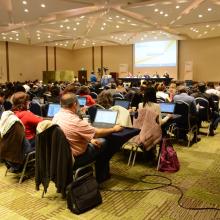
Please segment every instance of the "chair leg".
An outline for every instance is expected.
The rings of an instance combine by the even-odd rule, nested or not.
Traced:
[[[45,191],[43,190],[41,197],[42,198],[44,198]]]
[[[5,173],[5,177],[7,175],[9,168],[7,168]]]
[[[26,168],[28,163],[29,157],[28,157],[25,162],[24,166],[22,170],[21,176],[19,180],[19,184],[21,184],[25,174]]]
[[[134,150],[134,155],[133,159],[132,166],[134,166],[136,158],[137,153],[137,149],[135,152]]]
[[[133,146],[132,146],[129,157],[128,162],[128,164],[126,165],[130,166],[130,164],[133,152]]]

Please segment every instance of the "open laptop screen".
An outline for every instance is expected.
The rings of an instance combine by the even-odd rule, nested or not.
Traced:
[[[60,104],[50,103],[48,107],[47,117],[54,117],[55,114],[59,111],[61,107]]]
[[[95,118],[94,123],[104,123],[115,124],[116,122],[118,112],[117,111],[113,111],[104,109],[97,109],[96,115]]]
[[[114,105],[118,105],[123,107],[127,109],[129,108],[130,104],[131,103],[127,100],[123,100],[117,99],[115,100],[114,101]]]
[[[160,106],[161,113],[168,113],[173,114],[175,109],[175,103],[160,103],[159,102]]]
[[[78,96],[77,98],[80,106],[85,106],[86,104],[86,97],[80,96],[82,97]]]

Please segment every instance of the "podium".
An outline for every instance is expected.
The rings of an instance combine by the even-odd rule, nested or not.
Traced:
[[[87,82],[87,70],[79,70],[78,73],[78,79],[79,83],[84,84]]]

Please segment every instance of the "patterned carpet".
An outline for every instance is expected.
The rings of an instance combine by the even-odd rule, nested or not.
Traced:
[[[41,195],[42,191],[35,191],[34,178],[26,180],[21,184],[18,184],[18,175],[9,173],[6,177],[4,176],[5,170],[5,166],[0,163],[0,219],[9,219],[24,220],[28,219],[37,220],[55,219],[64,220],[73,219],[88,220],[92,219],[121,220],[132,220],[153,219],[172,220],[177,219],[186,220],[194,219],[203,220],[220,219],[220,211],[210,210],[199,211],[195,210],[187,210],[179,207],[177,202],[180,195],[179,191],[175,188],[169,187],[141,192],[114,192],[102,191],[103,203],[92,210],[80,215],[73,215],[66,207],[66,203],[56,191],[54,185],[51,183],[47,194],[42,200]],[[156,174],[163,175],[171,179],[174,185],[180,186],[184,193],[184,197],[182,200],[183,205],[187,207],[213,207],[220,208],[220,131],[219,129],[216,136],[210,137],[202,136],[202,140],[198,143],[189,148],[175,145],[181,165],[180,171],[173,174],[162,173],[158,172],[146,162],[141,154],[137,157],[136,163],[134,167],[127,167],[128,154],[125,152],[121,152],[114,156],[111,163],[111,168],[112,178],[101,186],[111,189],[139,189],[156,187],[155,185],[138,182],[140,176],[147,174]],[[151,181],[164,182],[162,178],[149,177],[144,180]]]

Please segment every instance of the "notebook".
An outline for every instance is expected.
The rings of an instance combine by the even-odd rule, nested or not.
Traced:
[[[164,113],[173,114],[175,109],[175,103],[160,103],[159,102],[160,106],[161,113]]]
[[[114,126],[116,123],[118,113],[119,112],[105,109],[97,109],[96,115],[94,121],[92,125],[95,127],[102,128],[110,128],[114,127]]]
[[[118,105],[124,107],[125,109],[129,109],[130,103],[131,102],[127,100],[115,99],[114,101],[114,105]]]
[[[60,104],[50,103],[48,107],[47,116],[47,117],[52,118],[50,117],[54,117],[55,114],[59,111],[61,107]]]
[[[86,97],[82,96],[78,96],[77,98],[80,106],[82,107],[86,105]]]

